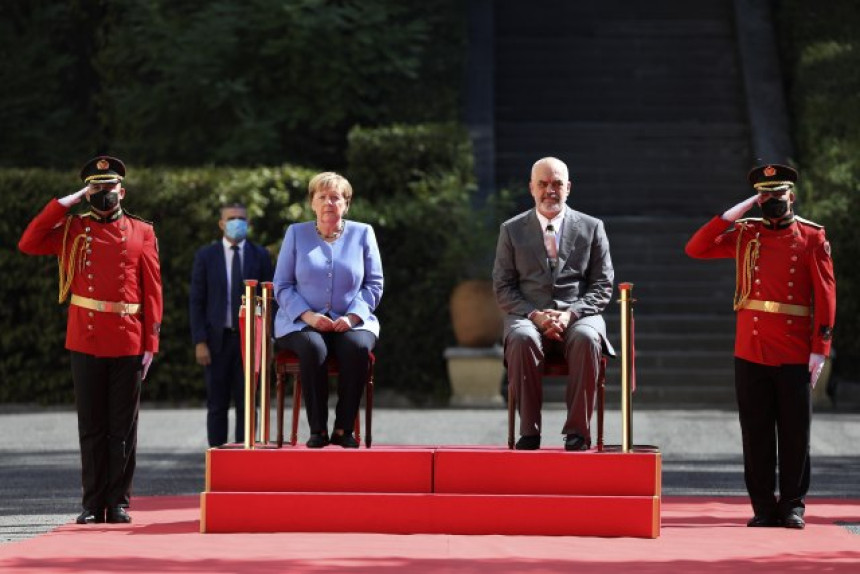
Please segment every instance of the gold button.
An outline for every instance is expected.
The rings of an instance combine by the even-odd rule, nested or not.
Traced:
[[[791,319],[787,319],[787,324],[791,325],[793,324],[793,320]]]
[[[794,285],[794,283],[790,281],[789,283],[788,281],[788,286],[791,287],[795,286]]]
[[[95,316],[94,315],[94,314],[91,310],[89,313],[88,311],[88,316],[91,317]]]
[[[793,296],[792,295],[788,295],[788,300],[793,300]]]
[[[792,262],[793,261],[797,261],[798,257],[795,255],[791,257]]]
[[[94,277],[94,275],[93,274],[89,274],[87,275],[88,279],[93,279]]]
[[[122,242],[125,242],[127,238],[124,236],[122,236],[121,239]]]
[[[92,229],[88,226],[86,227],[85,228],[85,232],[90,232],[91,230]]]
[[[753,319],[756,323],[759,319],[759,317],[758,316],[754,316]]]
[[[86,248],[86,253],[89,254],[93,253],[92,252],[92,250],[88,248],[87,250]]]
[[[758,335],[758,331],[757,330],[753,330],[753,335]]]
[[[758,297],[762,294],[758,291],[757,290],[755,294]]]
[[[759,271],[759,266],[756,265],[754,268],[755,271]]]
[[[760,279],[756,279],[755,281],[755,285],[756,283],[757,285],[761,283],[761,280]]]
[[[93,330],[94,328],[95,327],[91,324],[89,324],[88,327],[89,330]]]
[[[88,236],[86,236],[86,240],[87,242],[91,242],[92,241],[92,237]]]
[[[792,274],[795,273],[795,268],[790,268],[789,272]]]
[[[94,287],[93,286],[89,286],[88,289],[89,292],[93,292],[94,291]]]

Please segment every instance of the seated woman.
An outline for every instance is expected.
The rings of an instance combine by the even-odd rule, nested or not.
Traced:
[[[275,322],[275,350],[291,350],[298,356],[310,433],[307,448],[321,448],[331,443],[347,448],[358,448],[358,443],[351,431],[370,366],[370,354],[378,339],[379,323],[373,313],[382,296],[383,282],[381,260],[373,229],[370,225],[343,219],[349,208],[353,189],[346,179],[334,172],[324,172],[313,177],[308,186],[309,200],[317,221],[297,223],[288,227],[278,258],[274,276],[274,293],[278,306]],[[338,397],[332,436],[328,435],[328,375],[326,361],[329,355],[334,356],[339,364]]]

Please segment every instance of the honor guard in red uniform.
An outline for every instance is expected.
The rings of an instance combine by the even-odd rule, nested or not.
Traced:
[[[792,209],[797,172],[789,166],[771,164],[754,168],[748,176],[756,194],[711,220],[695,233],[686,246],[686,253],[693,258],[735,258],[737,273],[734,308],[737,313],[735,352],[735,384],[743,442],[744,476],[754,513],[748,527],[784,526],[790,528],[804,528],[804,498],[808,490],[810,477],[809,443],[810,439],[811,394],[830,350],[835,316],[835,283],[830,246],[822,226],[797,216]],[[760,206],[763,217],[740,219],[755,203]],[[775,496],[777,466],[779,479],[779,498]]]
[[[86,186],[72,194],[52,201],[30,222],[19,242],[20,251],[32,255],[56,255],[59,263],[59,303],[69,300],[66,345],[70,352],[82,463],[83,511],[77,519],[78,524],[101,523],[126,523],[132,521],[127,511],[135,466],[138,415],[141,384],[158,349],[162,309],[161,275],[156,238],[152,224],[130,214],[120,206],[127,190],[121,185],[127,169],[121,160],[107,156],[98,156],[86,163],[79,174]],[[70,208],[83,200],[89,203],[89,211],[71,215]]]

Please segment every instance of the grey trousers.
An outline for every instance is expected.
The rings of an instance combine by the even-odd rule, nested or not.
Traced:
[[[543,339],[535,326],[529,322],[521,322],[507,334],[505,342],[505,360],[508,371],[508,382],[514,390],[520,417],[520,435],[525,436],[541,435],[542,431],[541,409],[543,400],[543,383],[544,359],[547,354],[558,353],[565,357],[569,372],[565,397],[567,408],[567,419],[561,431],[564,435],[575,433],[581,435],[590,443],[591,439],[590,421],[595,405],[596,383],[599,372],[602,349],[601,330],[605,331],[605,325],[601,316],[591,316],[578,320],[567,328],[564,342]]]

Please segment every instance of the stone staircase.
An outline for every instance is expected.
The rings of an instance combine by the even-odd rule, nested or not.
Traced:
[[[634,282],[638,388],[635,400],[667,406],[699,404],[724,407],[733,403],[733,315],[734,265],[732,261],[694,261],[683,253],[688,238],[707,219],[750,194],[744,177],[751,163],[750,137],[736,43],[732,0],[680,0],[572,2],[562,0],[500,1],[494,2],[494,92],[495,178],[497,187],[510,189],[521,199],[520,208],[533,206],[526,186],[533,161],[548,154],[563,159],[570,168],[573,185],[569,206],[605,220],[618,282]],[[613,341],[619,343],[619,311],[615,303],[605,313]],[[617,390],[619,360],[608,367],[609,401]]]

